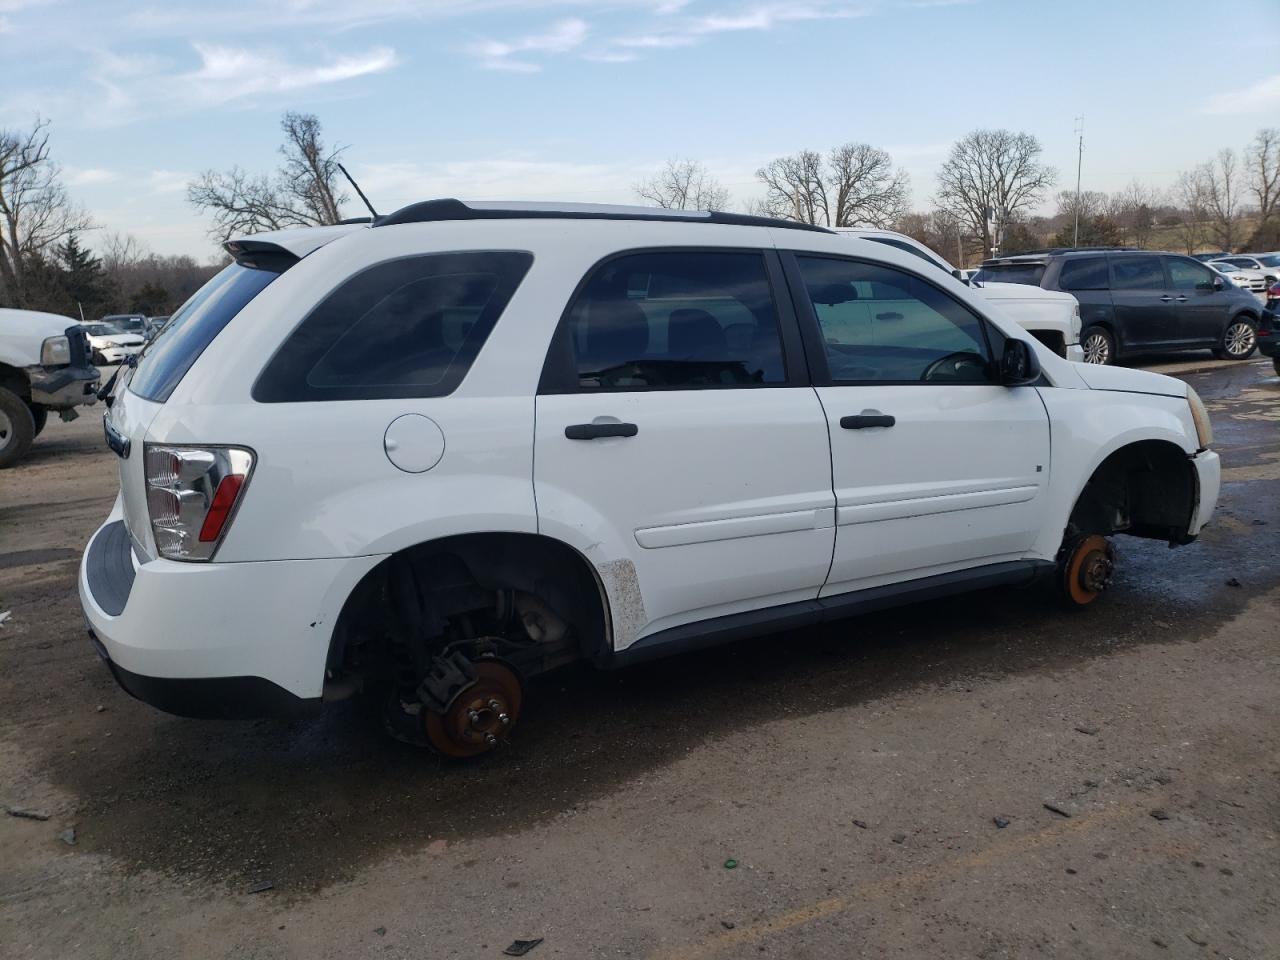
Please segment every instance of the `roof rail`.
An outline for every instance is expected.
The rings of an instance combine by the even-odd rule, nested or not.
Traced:
[[[418,202],[377,218],[373,223],[374,227],[414,223],[490,219],[556,219],[641,220],[704,223],[781,228],[827,233],[834,232],[824,227],[775,218],[701,210],[677,210],[633,206],[577,203],[549,204],[522,202],[467,202],[449,198]]]

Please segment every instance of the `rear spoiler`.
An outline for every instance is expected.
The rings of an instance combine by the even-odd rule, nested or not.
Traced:
[[[276,243],[247,239],[228,240],[223,246],[227,253],[241,266],[252,269],[262,269],[278,273],[282,273],[301,259],[295,254]]]

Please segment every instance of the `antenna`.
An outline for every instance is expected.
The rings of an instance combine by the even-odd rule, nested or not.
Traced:
[[[365,205],[369,210],[373,218],[376,220],[378,216],[375,209],[354,179],[347,170],[343,164],[337,163],[338,168],[349,182]]]
[[[1075,136],[1079,138],[1079,146],[1076,150],[1075,159],[1075,232],[1071,240],[1071,246],[1076,247],[1080,246],[1080,168],[1084,163],[1084,116],[1075,116]]]

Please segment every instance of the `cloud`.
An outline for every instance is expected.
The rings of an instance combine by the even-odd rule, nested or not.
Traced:
[[[101,168],[68,168],[64,171],[67,184],[74,187],[86,186],[111,182],[119,178],[115,172]]]
[[[200,68],[182,78],[210,101],[223,101],[264,92],[286,92],[335,83],[389,70],[397,64],[396,52],[388,47],[375,47],[363,53],[333,56],[322,62],[304,65],[289,62],[278,57],[244,48],[202,44],[193,44],[202,61]]]
[[[187,184],[192,178],[190,174],[178,171],[160,169],[151,171],[147,179],[147,183],[151,192],[159,194],[176,193],[184,190]]]
[[[535,72],[541,70],[541,65],[533,60],[515,58],[525,54],[556,55],[566,53],[580,46],[585,40],[589,32],[587,22],[577,18],[569,18],[553,24],[546,32],[531,34],[510,41],[484,40],[471,45],[469,51],[480,60],[481,66],[488,69],[522,72]]]
[[[1280,110],[1280,74],[1273,74],[1246,87],[1210,96],[1203,101],[1200,112],[1208,114],[1225,115],[1254,114],[1263,115],[1273,115]]]

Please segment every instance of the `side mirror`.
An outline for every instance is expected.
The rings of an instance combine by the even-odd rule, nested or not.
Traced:
[[[1009,386],[1029,385],[1041,377],[1041,366],[1035,350],[1024,340],[1010,338],[1006,340],[999,366],[1000,381],[1002,385]]]
[[[970,281],[963,273],[960,269],[956,268],[951,271],[953,276],[958,280],[967,286],[970,285]]]
[[[1215,277],[1212,282],[1212,289],[1215,291],[1221,291],[1225,289],[1225,280],[1220,277]]]

